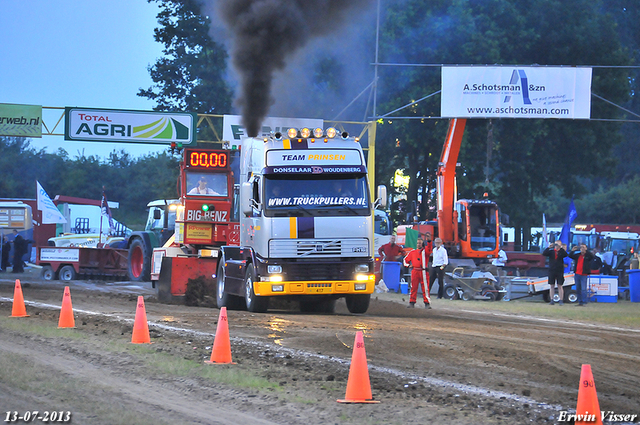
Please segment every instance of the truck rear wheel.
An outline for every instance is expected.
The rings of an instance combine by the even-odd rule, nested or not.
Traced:
[[[42,272],[42,278],[45,280],[49,281],[55,279],[55,272],[51,266],[47,265],[43,267]]]
[[[269,302],[269,298],[265,297],[257,296],[254,290],[254,282],[256,282],[256,277],[255,270],[253,264],[249,264],[246,269],[245,280],[245,299],[247,310],[251,312],[257,312],[262,313],[267,311]]]
[[[357,295],[346,295],[345,299],[347,307],[350,313],[357,314],[362,314],[366,312],[369,306],[370,302],[370,294],[359,294]]]
[[[74,267],[70,265],[66,265],[61,268],[59,272],[59,276],[60,280],[67,281],[74,280],[76,277],[76,273]]]
[[[128,271],[129,279],[133,281],[150,281],[151,258],[145,243],[139,238],[134,239],[129,248],[128,259]]]

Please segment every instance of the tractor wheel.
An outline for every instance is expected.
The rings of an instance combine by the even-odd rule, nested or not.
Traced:
[[[455,286],[449,284],[444,286],[444,291],[443,289],[444,294],[444,298],[451,300],[455,300],[458,299],[458,292]]]
[[[482,296],[487,297],[486,301],[496,301],[496,296],[495,287],[491,285],[482,285],[480,291]]]
[[[134,239],[129,248],[128,259],[128,271],[129,279],[137,282],[150,280],[151,260],[151,255],[142,239],[138,238]]]
[[[462,300],[465,301],[473,300],[474,298],[473,293],[469,291],[464,291],[462,296]]]

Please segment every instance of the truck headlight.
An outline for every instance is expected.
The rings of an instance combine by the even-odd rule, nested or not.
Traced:
[[[307,139],[305,138],[309,138],[311,135],[311,131],[310,129],[305,127],[300,130],[301,137]]]
[[[269,277],[269,281],[274,282],[282,282],[283,280],[283,279],[282,275],[274,274],[276,275],[270,275]]]
[[[367,264],[358,264],[360,265],[356,265],[355,270],[356,273],[365,273],[369,271],[369,265]]]
[[[284,285],[272,285],[272,292],[283,292],[284,290]]]
[[[356,277],[356,281],[362,282],[363,281],[367,281],[369,280],[369,276],[366,274],[357,274]]]
[[[354,285],[354,289],[357,291],[361,291],[366,290],[366,284],[359,284],[357,283]]]
[[[282,273],[282,266],[278,265],[268,265],[267,270],[269,274],[277,274]]]
[[[335,128],[331,127],[326,130],[326,136],[331,139],[336,137],[337,132]]]

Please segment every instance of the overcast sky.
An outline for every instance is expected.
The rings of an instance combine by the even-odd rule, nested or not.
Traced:
[[[151,87],[152,82],[147,69],[161,54],[162,46],[153,39],[153,31],[157,24],[156,15],[159,9],[155,3],[149,3],[145,0],[0,0],[0,103],[32,104],[53,107],[73,106],[99,108],[149,110],[154,106],[153,102],[135,95],[139,89]],[[68,142],[61,136],[46,136],[41,139],[32,139],[32,146],[52,152],[63,146],[73,158],[83,149],[85,154],[105,157],[114,149],[124,149],[135,156],[167,148],[153,145],[135,145],[122,143]],[[51,130],[63,111],[48,112],[44,110],[43,120]],[[63,119],[54,132],[64,133]]]

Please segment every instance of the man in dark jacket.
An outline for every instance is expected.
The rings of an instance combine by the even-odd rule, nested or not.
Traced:
[[[562,248],[562,241],[555,241],[555,243],[544,250],[542,255],[549,257],[549,261],[548,282],[550,287],[549,291],[550,301],[549,305],[554,305],[554,287],[557,283],[559,298],[559,305],[563,305],[564,293],[563,287],[564,281],[564,264],[563,259],[568,256],[567,252]]]
[[[9,265],[9,259],[11,247],[11,243],[10,242],[6,236],[2,236],[0,239],[2,239],[2,248],[1,246],[2,253],[0,267],[0,272],[4,272]]]
[[[574,246],[568,256],[574,260],[575,260],[575,281],[579,302],[578,307],[587,304],[589,298],[588,287],[588,278],[591,271],[591,262],[594,256],[588,249],[586,245],[582,243],[579,248]]]
[[[13,266],[12,273],[20,273],[24,272],[23,263],[23,255],[27,252],[27,248],[28,242],[14,229],[14,242],[13,240],[14,248]]]

